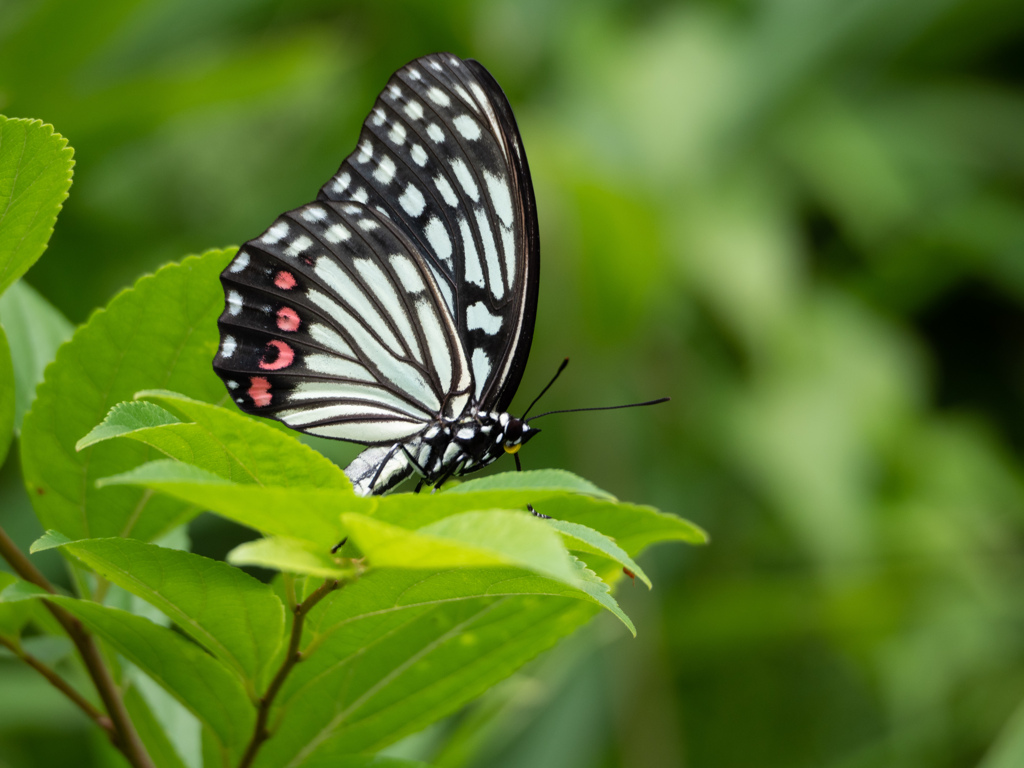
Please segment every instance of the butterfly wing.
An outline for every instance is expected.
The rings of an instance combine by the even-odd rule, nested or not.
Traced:
[[[540,264],[536,209],[525,153],[511,109],[499,86],[480,64],[443,53],[414,60],[393,75],[364,124],[357,147],[312,203],[283,215],[263,235],[246,243],[221,277],[228,303],[220,319],[221,343],[214,365],[243,411],[278,419],[303,432],[370,445],[347,470],[359,492],[383,492],[411,473],[405,446],[433,420],[459,418],[471,403],[481,410],[506,410],[522,376],[532,339]]]
[[[316,435],[367,444],[389,443],[412,436],[468,392],[472,379],[453,323],[424,258],[385,214],[360,204],[323,201],[284,214],[260,237],[245,243],[221,277],[228,303],[220,319],[221,344],[213,365],[243,411],[279,419],[289,426]]]
[[[535,201],[526,157],[511,107],[497,83],[480,63],[446,54],[434,54],[411,62],[393,75],[364,123],[357,150],[345,160],[333,178],[319,191],[321,200],[356,200],[386,213],[423,254],[456,325],[473,375],[473,394],[482,410],[506,410],[519,384],[532,341],[539,277],[539,243]]]

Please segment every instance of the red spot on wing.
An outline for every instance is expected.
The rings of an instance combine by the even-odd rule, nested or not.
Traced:
[[[248,394],[253,401],[256,407],[264,407],[270,404],[272,400],[272,396],[270,392],[271,385],[266,377],[251,377],[251,384],[248,390]]]
[[[274,283],[277,287],[283,290],[290,290],[296,286],[296,278],[288,271],[280,270],[275,277]]]
[[[283,307],[277,311],[277,327],[283,331],[292,332],[298,330],[300,323],[300,319],[297,313],[294,309],[287,307]]]
[[[294,361],[295,353],[293,349],[285,342],[278,340],[272,340],[267,343],[267,350],[259,363],[259,367],[264,370],[276,371],[286,368]]]

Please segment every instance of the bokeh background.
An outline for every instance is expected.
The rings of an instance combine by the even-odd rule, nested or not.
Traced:
[[[549,408],[607,404],[670,395],[673,402],[652,409],[552,417],[522,456],[527,467],[566,467],[629,499],[680,513],[708,528],[713,544],[700,550],[668,546],[646,555],[655,591],[624,585],[622,600],[641,633],[636,640],[602,618],[464,713],[395,749],[452,768],[868,767],[1007,768],[1024,765],[1024,23],[1020,0],[597,0],[513,0],[350,3],[254,0],[1,0],[0,5],[0,112],[50,121],[76,148],[75,180],[49,249],[26,280],[76,324],[145,271],[210,247],[239,243],[262,231],[278,213],[309,201],[355,144],[360,123],[391,72],[418,55],[443,49],[484,62],[510,96],[530,158],[540,212],[543,272],[536,340],[516,407],[523,408],[567,354],[573,363],[545,401]],[[0,766],[107,765],[84,719],[22,670],[0,659]],[[0,475],[0,517],[26,544],[37,532],[19,481],[16,451]],[[191,529],[197,552],[223,553],[239,532],[205,520]]]

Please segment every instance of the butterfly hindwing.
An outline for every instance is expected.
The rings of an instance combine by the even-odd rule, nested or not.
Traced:
[[[221,277],[228,303],[221,318],[222,342],[215,364],[239,405],[247,411],[280,419],[290,426],[315,434],[366,443],[402,439],[420,430],[430,419],[468,399],[469,372],[457,335],[428,267],[406,238],[384,214],[360,204],[324,202],[310,204],[281,216],[264,234],[245,244]]]

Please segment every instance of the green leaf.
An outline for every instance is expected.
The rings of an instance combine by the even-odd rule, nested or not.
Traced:
[[[375,755],[345,755],[327,758],[314,754],[296,765],[296,768],[432,768],[428,763]]]
[[[76,450],[80,451],[99,442],[116,437],[131,435],[157,427],[181,423],[177,417],[159,406],[149,402],[124,402],[116,405],[110,410],[104,420],[76,443]]]
[[[643,571],[625,551],[609,538],[586,526],[561,520],[551,519],[546,523],[562,533],[566,540],[566,545],[568,549],[582,552],[586,552],[605,556],[628,569],[650,589],[652,585],[649,579]]]
[[[61,547],[73,541],[58,531],[48,530],[31,544],[29,550],[29,554],[35,554],[39,552]]]
[[[446,568],[512,565],[543,575],[571,586],[576,586],[576,575],[560,537],[540,520],[527,513],[493,510],[485,512],[470,512],[451,516],[414,531],[359,514],[347,513],[342,515],[342,522],[372,568]]]
[[[169,738],[172,734],[168,733],[157,719],[135,684],[126,687],[124,691],[124,702],[133,724],[156,768],[186,768],[185,764],[174,748]]]
[[[526,509],[527,503],[553,518],[585,525],[613,539],[621,549],[633,556],[649,545],[661,541],[677,540],[693,544],[707,543],[707,535],[697,526],[679,517],[648,507],[618,502],[610,496],[578,493],[572,489],[594,487],[586,481],[562,470],[542,470],[525,472],[510,472],[470,481],[442,493],[426,494],[393,494],[379,499],[375,518],[413,529],[460,512],[493,508]],[[488,486],[504,487],[508,490],[472,490]]]
[[[348,754],[375,751],[450,714],[591,618],[598,609],[592,603],[575,600],[555,600],[534,595],[486,596],[454,601],[440,596],[466,578],[500,586],[516,569],[450,571],[440,579],[434,596],[435,576],[429,572],[398,569],[374,572],[334,594],[335,600],[308,621],[310,654],[298,665],[282,691],[282,719],[273,739],[266,744],[257,765],[325,765]],[[414,604],[404,603],[410,592],[420,595]]]
[[[14,363],[14,433],[22,432],[22,424],[36,394],[36,388],[43,379],[43,373],[52,360],[59,346],[69,340],[75,332],[75,327],[51,304],[23,280],[18,280],[0,299],[0,321],[7,333],[7,340],[10,345],[10,355]]]
[[[79,449],[113,437],[123,436],[152,446],[167,455],[239,483],[338,489],[352,495],[351,484],[339,467],[289,433],[266,422],[167,391],[150,390],[137,393],[136,397],[146,399],[119,404],[112,409],[103,422],[77,443]],[[159,406],[145,400],[155,400]]]
[[[237,753],[250,736],[254,720],[254,709],[240,681],[231,671],[194,643],[172,630],[130,613],[85,600],[39,593],[19,593],[22,599],[42,596],[72,613],[90,629],[158,683],[198,718],[212,729],[226,749]],[[4,599],[12,594],[12,586],[3,591]]]
[[[454,515],[415,531],[384,523],[373,518],[355,514],[342,515],[343,521],[371,568],[429,569],[442,570],[513,566],[522,571],[517,575],[510,573],[506,578],[516,584],[515,593],[544,593],[593,601],[613,613],[635,634],[635,628],[611,596],[609,586],[582,562],[568,555],[559,536],[541,520],[527,513],[492,510]],[[530,572],[539,576],[547,583],[531,582]],[[507,594],[508,585],[497,590]]]
[[[73,164],[73,151],[62,136],[54,132],[53,127],[38,120],[12,119],[0,115],[0,295],[41,256],[52,233],[56,219],[70,188]]]
[[[110,538],[84,540],[64,544],[63,548],[101,576],[153,605],[170,618],[178,627],[239,674],[255,699],[256,684],[275,656],[284,637],[285,619],[284,606],[271,588],[230,565],[187,552],[144,543],[131,539]]]
[[[15,432],[20,432],[24,416],[34,399],[37,386],[43,380],[45,367],[53,360],[59,346],[72,337],[75,328],[63,315],[22,279],[11,286],[0,298],[0,321],[7,332],[14,369],[15,401]]]
[[[15,377],[10,350],[4,330],[0,325],[0,467],[4,463],[14,436],[15,414]]]
[[[241,566],[257,566],[294,574],[304,574],[321,577],[343,579],[353,575],[352,569],[340,566],[326,544],[284,537],[269,537],[243,543],[232,550],[227,557],[228,562]]]
[[[32,619],[32,603],[23,601],[10,601],[0,598],[0,637],[17,638],[24,627]],[[0,571],[0,594],[13,585],[20,582],[14,575]]]
[[[167,386],[210,403],[226,399],[224,388],[210,367],[217,345],[216,318],[223,309],[223,296],[218,277],[235,249],[210,252],[163,268],[115,297],[105,310],[95,313],[59,351],[37,392],[36,401],[24,420],[21,447],[25,481],[42,526],[59,530],[74,539],[126,535],[145,540],[155,538],[195,514],[195,509],[177,500],[132,487],[95,488],[95,480],[122,472],[151,458],[153,449],[130,440],[109,441],[76,453],[74,444],[104,418],[111,407],[147,387]]]
[[[445,491],[446,494],[453,494],[475,493],[483,491],[518,490],[541,491],[560,491],[588,495],[613,501],[615,497],[586,480],[566,470],[554,469],[520,471],[518,472],[506,472],[466,481]]]
[[[356,497],[348,490],[288,488],[233,483],[213,473],[173,460],[157,460],[122,474],[100,480],[101,487],[121,485],[142,486],[194,504],[266,534],[295,538],[323,544],[328,548],[346,536],[339,515],[346,510],[372,510],[377,500]]]

